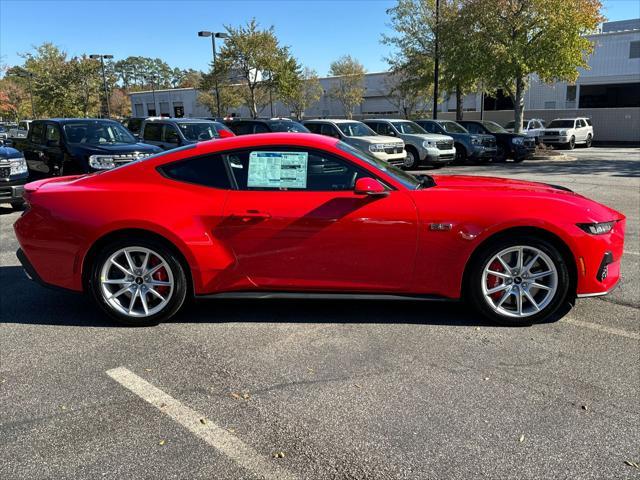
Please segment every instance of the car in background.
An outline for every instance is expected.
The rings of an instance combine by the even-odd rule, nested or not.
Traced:
[[[8,138],[8,129],[4,126],[6,125],[0,125],[0,140],[7,140]]]
[[[403,167],[407,169],[411,169],[426,165],[435,168],[440,168],[450,163],[455,159],[456,151],[453,138],[445,135],[428,133],[421,127],[412,121],[401,119],[367,119],[362,121],[378,134],[402,139],[405,143],[406,156]]]
[[[121,121],[122,125],[126,128],[137,138],[139,138],[140,131],[142,124],[146,117],[128,117]]]
[[[338,119],[334,120],[328,119],[318,119],[314,120],[303,121],[303,125],[313,133],[331,137],[338,139],[366,153],[371,154],[377,158],[393,165],[400,166],[404,165],[405,161],[406,153],[404,141],[395,137],[379,135],[366,125],[360,121]]]
[[[415,122],[426,131],[433,134],[447,135],[453,138],[456,151],[456,161],[460,163],[468,162],[476,164],[486,163],[497,157],[497,152],[496,139],[493,135],[485,134],[472,134],[459,124],[450,120],[440,120],[424,119]]]
[[[217,298],[343,298],[350,295],[370,299],[384,295],[408,299],[468,300],[490,320],[514,327],[556,320],[569,310],[576,297],[607,294],[618,283],[624,246],[625,215],[559,186],[480,176],[412,175],[335,138],[309,134],[276,133],[271,135],[248,135],[200,143],[189,148],[175,150],[96,175],[39,180],[26,185],[24,197],[29,207],[13,226],[20,246],[16,255],[31,278],[45,284],[91,295],[97,306],[116,321],[133,326],[154,325],[175,315],[190,296]]]
[[[540,140],[545,128],[545,124],[544,120],[540,119],[527,119],[523,120],[522,128],[520,133],[534,138],[537,144],[539,144],[541,140]],[[514,132],[515,121],[510,121],[505,124],[504,128],[509,132]]]
[[[300,123],[286,118],[266,119],[234,119],[224,123],[237,135],[241,135],[267,133],[281,132],[302,133],[309,133],[309,130]]]
[[[118,122],[108,119],[67,118],[59,119],[36,120],[32,122],[27,138],[14,140],[15,147],[23,153],[30,171],[39,176],[56,176],[87,173],[108,169],[162,152],[159,147],[141,143],[125,128]]]
[[[545,129],[541,140],[546,144],[557,146],[569,149],[573,149],[578,144],[582,144],[587,148],[591,147],[594,135],[593,126],[590,118],[583,117],[577,118],[568,118],[554,119]]]
[[[26,138],[31,124],[34,121],[30,120],[22,120],[18,122],[16,127],[10,129],[8,133],[8,139],[17,139]]]
[[[501,126],[495,122],[486,120],[468,121],[464,120],[457,122],[473,134],[488,134],[492,135],[496,138],[497,148],[497,161],[504,161],[508,159],[512,159],[516,162],[521,162],[526,159],[532,157],[535,151],[536,147],[535,139],[522,134],[517,134],[507,131]]]
[[[202,141],[206,141],[234,136],[234,133],[227,127],[221,123],[202,119],[176,118],[155,118],[144,120],[141,127],[140,134],[140,140],[148,144],[158,146],[164,150],[168,150],[183,146],[197,143]]]
[[[9,203],[15,209],[21,208],[24,203],[23,197],[24,185],[29,181],[29,176],[27,164],[22,153],[15,149],[4,145],[4,140],[0,140],[0,203]]]

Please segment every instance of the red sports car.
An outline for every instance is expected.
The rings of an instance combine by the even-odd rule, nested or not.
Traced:
[[[619,280],[626,217],[618,212],[558,186],[504,179],[463,176],[413,176],[332,138],[318,135],[284,133],[227,138],[177,149],[104,172],[81,176],[51,178],[26,185],[25,197],[29,207],[14,226],[21,248],[17,254],[30,276],[42,283],[71,290],[90,292],[98,305],[116,320],[129,325],[153,325],[174,315],[189,297],[276,296],[387,296],[415,298],[468,299],[485,315],[507,325],[520,325],[552,319],[577,297],[605,295]]]

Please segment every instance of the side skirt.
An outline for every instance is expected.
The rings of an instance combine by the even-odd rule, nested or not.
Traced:
[[[429,295],[409,294],[405,295],[399,294],[381,294],[359,293],[302,292],[292,292],[258,291],[254,292],[244,291],[239,292],[225,292],[212,294],[196,295],[195,299],[254,299],[258,300],[271,299],[289,299],[312,300],[353,300],[412,301],[429,301],[454,302],[459,300],[433,295]]]

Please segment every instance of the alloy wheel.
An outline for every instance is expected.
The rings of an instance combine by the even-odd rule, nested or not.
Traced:
[[[100,273],[100,291],[106,303],[116,311],[127,316],[140,318],[152,316],[163,309],[169,303],[175,287],[175,283],[173,273],[166,260],[158,253],[148,248],[139,246],[120,248],[109,256],[102,266]]]
[[[558,289],[558,272],[555,264],[547,254],[536,247],[520,245],[507,248],[494,255],[485,265],[481,278],[481,287],[484,298],[491,309],[497,314],[508,317],[523,318],[531,316],[540,312],[551,303]]]
[[[415,161],[415,157],[413,153],[409,150],[408,151],[407,149],[406,154],[404,161],[404,167],[406,168],[410,168],[414,167]]]

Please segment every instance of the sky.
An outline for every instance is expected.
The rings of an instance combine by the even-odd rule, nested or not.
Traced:
[[[96,53],[113,54],[116,60],[132,56],[159,57],[173,67],[207,70],[212,55],[210,39],[196,36],[199,30],[224,31],[224,25],[242,25],[254,17],[264,27],[273,26],[281,44],[289,46],[293,55],[304,65],[315,69],[321,76],[327,74],[332,61],[345,54],[355,56],[369,72],[386,71],[385,56],[389,54],[388,48],[380,44],[381,33],[390,33],[386,10],[396,3],[390,0],[129,0],[0,0],[0,63],[10,66],[23,63],[18,53],[29,52],[34,46],[49,41],[59,46],[71,56]],[[603,12],[610,21],[640,17],[640,2],[636,0],[605,0]]]

